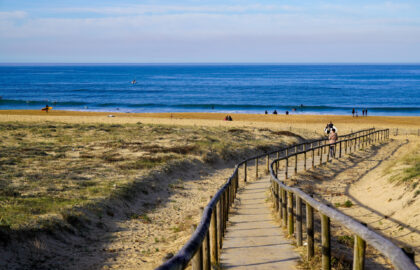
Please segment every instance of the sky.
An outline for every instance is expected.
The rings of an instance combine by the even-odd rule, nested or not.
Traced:
[[[203,1],[187,0],[170,1],[96,0],[0,0],[0,63],[147,63],[348,63],[420,63],[420,0],[387,1],[365,0],[337,0],[333,1],[305,0],[270,1],[224,0]]]

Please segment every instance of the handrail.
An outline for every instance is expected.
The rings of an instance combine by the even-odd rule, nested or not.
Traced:
[[[389,240],[356,221],[352,218],[316,200],[298,188],[287,186],[277,178],[277,171],[275,167],[278,162],[289,158],[300,154],[308,152],[306,151],[301,151],[273,160],[270,165],[270,172],[272,179],[272,184],[275,183],[275,187],[271,188],[273,196],[277,200],[275,203],[278,207],[282,207],[281,211],[285,214],[285,208],[288,208],[288,213],[292,218],[287,219],[283,216],[284,223],[289,227],[289,234],[293,234],[293,215],[296,216],[297,224],[297,239],[299,239],[301,246],[302,232],[302,223],[303,218],[301,202],[303,200],[307,208],[306,220],[311,222],[310,226],[312,231],[308,233],[309,237],[313,237],[313,219],[310,215],[313,215],[312,209],[316,209],[321,214],[323,246],[322,259],[323,265],[323,269],[330,269],[330,259],[329,219],[334,220],[351,231],[356,235],[355,242],[355,251],[354,264],[358,263],[362,267],[352,269],[364,269],[364,264],[359,261],[364,262],[364,256],[365,242],[371,245],[387,257],[397,269],[406,270],[415,270],[419,268],[411,261],[403,251]],[[389,138],[389,129],[372,131],[363,137],[367,136],[374,137]],[[308,246],[308,254],[313,256],[313,239],[310,239]],[[296,215],[293,212],[293,195],[297,203],[295,208],[298,208]],[[341,142],[351,141],[358,138],[343,140]],[[326,146],[338,146],[338,142]],[[309,150],[310,151],[325,146],[320,146]],[[356,243],[362,243],[361,247]],[[286,224],[290,221],[292,224]]]
[[[250,157],[240,162],[236,165],[233,173],[217,192],[204,209],[201,221],[188,241],[177,254],[157,268],[157,270],[176,269],[184,269],[192,259],[194,264],[203,264],[210,265],[211,262],[218,262],[219,254],[222,247],[223,237],[226,227],[226,223],[228,219],[229,210],[236,196],[239,184],[239,167],[244,165],[244,180],[246,183],[247,177],[247,162],[255,160],[256,167],[256,174],[258,177],[258,160],[262,157],[267,157],[267,173],[270,172],[275,161],[271,163],[271,169],[269,169],[269,155],[278,154],[283,151],[287,151],[294,148],[295,152],[291,156],[306,152],[310,150],[318,149],[326,146],[326,138],[309,141]],[[346,142],[362,136],[367,136],[376,130],[374,128],[370,128],[341,136],[339,142]],[[304,150],[297,152],[297,148],[304,146]],[[342,138],[349,138],[344,140]]]

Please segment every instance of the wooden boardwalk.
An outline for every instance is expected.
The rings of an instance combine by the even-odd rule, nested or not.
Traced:
[[[300,257],[293,249],[291,242],[284,237],[280,228],[274,221],[266,201],[267,195],[267,191],[270,185],[270,180],[269,176],[265,176],[264,178],[246,185],[245,189],[240,194],[237,207],[237,212],[232,215],[230,219],[230,226],[227,227],[227,231],[224,239],[221,260],[222,269],[294,269]]]
[[[271,201],[268,201],[269,195],[268,191],[270,187],[270,176],[264,176],[256,181],[247,183],[242,191],[238,195],[235,207],[236,211],[230,215],[229,224],[224,239],[221,257],[221,269],[296,269],[297,263],[300,259],[300,255],[295,252],[290,240],[285,237],[288,234],[275,222],[271,212]],[[294,173],[294,162],[289,162],[288,175],[293,177]],[[304,160],[298,160],[297,165],[297,172],[304,170]],[[284,178],[285,173],[284,166],[280,166],[278,173],[278,179]],[[307,168],[311,167],[312,159],[307,157]],[[320,163],[320,158],[315,155],[315,164]],[[327,160],[327,154],[323,154],[323,161]]]

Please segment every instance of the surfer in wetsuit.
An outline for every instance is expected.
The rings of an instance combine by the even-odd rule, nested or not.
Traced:
[[[42,109],[46,111],[47,114],[49,110],[49,108],[48,103],[45,107],[45,108]]]

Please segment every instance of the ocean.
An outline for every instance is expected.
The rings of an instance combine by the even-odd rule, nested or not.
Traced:
[[[288,65],[198,64],[98,65],[89,64],[65,65],[4,65],[0,65],[0,109],[40,109],[47,104],[58,110],[124,112],[212,112],[235,113],[271,113],[275,110],[282,114],[288,111],[292,114],[325,114],[350,115],[353,107],[361,114],[363,109],[368,109],[368,115],[385,115],[420,116],[420,65]]]

